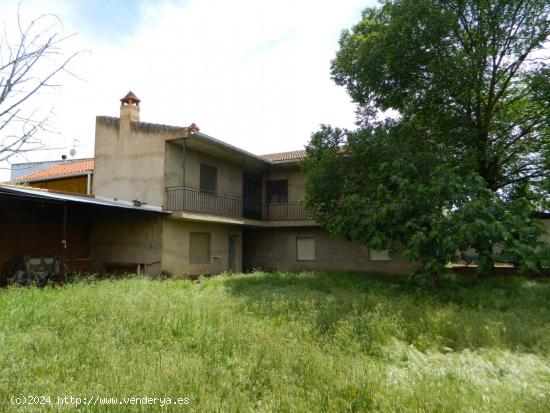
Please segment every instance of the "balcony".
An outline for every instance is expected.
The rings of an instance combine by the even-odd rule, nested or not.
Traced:
[[[311,220],[307,212],[299,202],[290,202],[286,203],[268,203],[263,205],[262,212],[262,219],[269,221],[302,221]]]
[[[170,211],[183,211],[234,218],[243,218],[260,219],[266,221],[307,221],[311,220],[307,212],[299,202],[277,203],[267,203],[255,202],[251,199],[243,199],[242,197],[226,194],[206,192],[196,188],[179,186],[181,187],[166,187],[166,209]]]

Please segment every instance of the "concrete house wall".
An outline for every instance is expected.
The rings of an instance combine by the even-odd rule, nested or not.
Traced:
[[[167,141],[165,151],[165,171],[164,180],[167,187],[174,186],[186,186],[197,189],[200,187],[200,165],[203,164],[217,169],[217,192],[223,194],[238,196],[242,196],[243,184],[243,168],[235,163],[220,159],[192,149],[185,148],[185,161],[184,159],[182,143],[171,142]]]
[[[162,272],[173,275],[211,273],[227,271],[229,267],[228,257],[229,239],[230,234],[237,236],[237,242],[236,255],[234,263],[235,271],[242,271],[242,228],[238,226],[209,222],[203,223],[172,218],[164,218],[163,225]],[[235,196],[242,196],[243,178],[242,168],[237,164],[224,160],[190,149],[185,148],[185,156],[181,143],[166,142],[165,181],[167,186],[185,186],[196,189],[200,188],[200,165],[203,164],[217,168],[217,192]],[[191,232],[209,233],[211,237],[211,262],[207,264],[191,264],[189,257],[189,241]]]
[[[391,256],[389,260],[382,260],[376,259],[380,254],[373,254],[363,245],[354,241],[350,242],[338,237],[331,236],[325,231],[318,227],[297,227],[295,228],[270,228],[251,230],[247,230],[244,237],[245,241],[243,248],[245,260],[244,264],[245,270],[251,270],[257,268],[272,270],[283,269],[294,271],[299,270],[372,271],[378,271],[394,273],[404,273],[414,270],[417,266],[406,261],[400,256]],[[298,237],[313,237],[315,241],[315,260],[307,261],[301,261],[297,259],[297,249],[296,245]]]
[[[219,193],[237,196],[242,196],[243,184],[243,172],[242,168],[235,164],[230,162],[215,158],[203,153],[187,149],[185,157],[186,164],[185,175],[186,180],[185,185],[195,188],[199,188],[200,184],[200,165],[203,164],[217,169],[217,192]]]
[[[303,174],[296,163],[291,165],[279,166],[271,167],[268,172],[264,174],[264,195],[265,193],[266,184],[268,180],[288,180],[288,202],[296,202],[301,200],[305,195],[305,178]]]
[[[98,214],[95,218],[92,233],[93,256],[92,265],[92,271],[101,273],[105,271],[107,267],[116,266],[122,266],[128,264],[140,264],[146,273],[157,276],[161,271],[162,231],[162,223],[163,217],[155,214],[113,211],[106,211],[102,214]]]
[[[162,261],[162,271],[173,276],[180,276],[184,274],[191,274],[214,273],[228,271],[229,267],[228,256],[228,250],[229,236],[234,234],[237,238],[237,242],[235,256],[235,271],[242,271],[242,229],[237,226],[209,223],[194,222],[168,218],[163,220]],[[190,262],[189,253],[190,248],[189,243],[191,232],[209,233],[211,240],[211,262],[207,264],[193,264]]]
[[[212,273],[229,270],[229,236],[235,236],[237,240],[235,259],[232,266],[237,272],[245,268],[261,267],[270,269],[285,268],[290,270],[319,269],[350,270],[375,270],[395,272],[409,271],[411,265],[394,256],[390,261],[375,261],[363,246],[330,236],[311,221],[308,227],[297,227],[291,222],[270,223],[271,227],[259,220],[257,224],[229,223],[214,216],[199,219],[176,214],[167,214],[161,217],[105,216],[97,220],[93,232],[94,254],[93,269],[99,270],[109,263],[142,263],[150,274],[164,273],[174,275]],[[120,118],[96,117],[94,195],[129,201],[137,200],[160,206],[165,204],[165,187],[200,188],[200,164],[217,168],[217,193],[242,197],[244,172],[248,170],[239,158],[232,158],[219,149],[216,156],[205,150],[192,149],[184,141],[190,134],[190,129],[139,122],[139,105],[122,103]],[[297,163],[266,164],[260,167],[256,160],[255,173],[262,172],[264,203],[266,199],[267,180],[288,179],[288,201],[294,204],[305,196],[305,179]],[[192,232],[210,233],[210,258],[208,263],[192,264],[189,255],[190,236]],[[305,235],[315,237],[316,257],[314,261],[298,261],[296,257],[296,237]]]
[[[182,148],[180,144],[168,141],[165,142],[164,177],[164,185],[167,187],[183,186],[183,163]]]
[[[177,128],[139,122],[130,122],[129,118],[96,117],[95,149],[94,194],[101,196],[131,201],[135,199],[154,205],[163,205],[164,201],[165,173],[165,140],[184,136],[184,128]]]
[[[104,197],[127,201],[137,200],[147,203],[160,206],[164,204],[165,154],[165,139],[183,135],[183,128],[174,128],[139,122],[139,107],[135,105],[126,105],[122,104],[120,118],[98,116],[96,120],[95,143],[95,162],[93,192],[95,196]],[[97,218],[93,229],[92,240],[94,255],[92,270],[100,272],[112,263],[144,264],[147,272],[154,275],[161,273],[162,227],[162,218],[155,216],[137,216],[133,214],[106,214]]]
[[[200,182],[200,163],[218,168],[217,180],[218,192],[241,196],[242,192],[242,172],[238,165],[192,150],[186,150],[184,157],[181,139],[188,135],[188,129],[140,122],[139,117],[139,105],[122,103],[120,119],[101,116],[96,118],[95,164],[93,193],[97,196],[127,201],[137,200],[162,207],[165,201],[165,187],[187,185],[198,189]],[[94,251],[93,270],[101,271],[110,264],[143,264],[147,272],[153,275],[164,273],[175,275],[210,273],[225,271],[229,268],[228,255],[229,235],[237,236],[236,257],[233,265],[237,271],[242,270],[242,228],[225,224],[201,223],[173,218],[166,214],[162,216],[155,215],[117,214],[106,214],[96,219],[92,237]],[[191,232],[205,232],[211,234],[211,261],[205,264],[191,264],[189,258],[189,240]]]

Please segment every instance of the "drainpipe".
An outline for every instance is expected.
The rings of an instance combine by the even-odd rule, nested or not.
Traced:
[[[182,143],[182,195],[182,203],[181,208],[183,209],[185,208],[186,188],[185,189],[186,183],[186,144],[185,137]]]
[[[186,167],[185,163],[186,153],[186,143],[185,138],[182,143],[182,186],[185,187],[186,183],[186,173],[185,169]]]

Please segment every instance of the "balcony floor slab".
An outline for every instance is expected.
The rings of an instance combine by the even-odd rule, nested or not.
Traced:
[[[188,221],[228,224],[233,225],[259,227],[291,227],[318,226],[317,222],[310,220],[280,221],[266,221],[244,218],[218,216],[214,215],[180,211],[171,212],[170,217],[174,219],[189,220]]]

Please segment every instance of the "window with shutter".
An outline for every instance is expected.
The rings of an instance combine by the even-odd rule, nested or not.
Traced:
[[[288,203],[288,180],[273,180],[267,182],[267,203]]]
[[[211,237],[210,233],[190,233],[189,254],[190,264],[205,264],[210,263],[210,259]]]
[[[296,260],[300,261],[316,260],[315,247],[315,237],[296,237]]]
[[[217,168],[213,167],[204,164],[200,164],[200,188],[201,192],[208,192],[215,193],[217,190]]]

